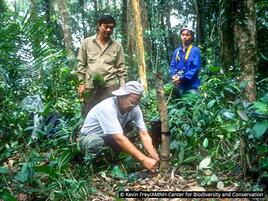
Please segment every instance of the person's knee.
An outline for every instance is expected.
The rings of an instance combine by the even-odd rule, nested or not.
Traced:
[[[82,151],[89,153],[96,154],[100,152],[105,144],[103,138],[97,135],[88,135],[84,136],[81,136],[79,142]]]

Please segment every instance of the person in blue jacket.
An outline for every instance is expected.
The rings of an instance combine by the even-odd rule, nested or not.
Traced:
[[[183,44],[174,51],[171,62],[169,72],[173,82],[177,90],[177,94],[175,95],[181,96],[187,92],[198,93],[198,88],[200,85],[200,81],[198,77],[198,74],[201,68],[201,57],[199,47],[193,46],[194,36],[192,29],[188,28],[182,28],[180,32],[181,40]]]

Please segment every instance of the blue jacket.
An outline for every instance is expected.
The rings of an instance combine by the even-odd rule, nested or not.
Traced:
[[[192,89],[197,89],[200,85],[200,81],[198,77],[198,74],[201,68],[201,58],[200,51],[198,47],[192,46],[189,56],[187,61],[185,61],[185,56],[187,51],[183,53],[182,46],[181,46],[175,50],[173,54],[170,66],[169,72],[171,77],[177,73],[180,77],[181,84],[180,82],[179,87],[178,85],[179,89],[183,89],[185,91]]]

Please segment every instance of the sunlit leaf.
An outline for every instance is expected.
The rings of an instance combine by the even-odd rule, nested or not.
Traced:
[[[102,172],[100,173],[102,174],[100,174],[102,178],[106,179],[106,181],[111,181],[111,178],[107,177],[106,172],[104,171]]]
[[[268,93],[267,93],[262,97],[260,99],[261,101],[267,103],[268,103]],[[266,77],[267,80],[265,81],[268,81],[268,79]]]
[[[266,114],[268,114],[268,104],[258,101],[254,103],[254,106],[256,110],[256,112],[260,112]]]
[[[125,175],[118,165],[117,165],[115,166],[114,166],[111,172],[112,176],[114,177],[121,178],[119,179],[125,178],[126,175]]]
[[[212,100],[207,104],[207,108],[210,108],[215,104],[216,100]]]
[[[221,127],[225,129],[228,133],[230,133],[238,131],[238,129],[239,129],[237,125],[232,123],[228,123],[221,126]]]
[[[199,167],[200,171],[201,170],[205,168],[209,168],[209,164],[211,163],[211,159],[212,158],[208,157],[204,159],[200,162]]]
[[[217,178],[216,174],[213,174],[210,178],[210,182],[217,182],[218,180],[218,176]]]
[[[245,121],[248,121],[249,119],[246,113],[242,111],[238,110],[237,112],[240,118]]]
[[[206,148],[208,147],[208,139],[206,137],[203,142],[203,147]]]
[[[263,135],[266,131],[268,127],[268,121],[266,120],[265,120],[261,122],[256,122],[253,128],[254,133],[254,137],[257,138],[259,138],[263,136]]]
[[[227,111],[226,111],[222,113],[224,117],[226,117],[228,119],[234,119],[235,118],[235,114],[231,112]]]
[[[218,181],[217,185],[217,189],[222,190],[224,189],[224,183],[222,181]]]

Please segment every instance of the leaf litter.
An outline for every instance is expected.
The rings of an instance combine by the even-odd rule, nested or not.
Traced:
[[[146,200],[159,200],[164,201],[168,200],[175,201],[185,200],[189,201],[194,200],[194,201],[205,200],[234,201],[238,200],[246,201],[250,200],[246,198],[241,199],[235,198],[213,198],[215,199],[207,198],[123,198],[118,198],[119,191],[177,191],[183,191],[181,192],[190,191],[235,191],[239,190],[237,183],[233,183],[225,187],[221,182],[218,186],[212,187],[204,187],[200,186],[195,178],[187,177],[183,177],[176,168],[173,168],[166,173],[162,175],[160,173],[156,173],[152,174],[146,170],[134,173],[138,175],[135,181],[130,182],[126,179],[119,179],[107,174],[105,178],[100,175],[95,175],[93,179],[93,185],[97,192],[92,195],[89,200],[97,201],[102,200],[108,201],[113,200],[125,200],[129,201]],[[106,178],[110,176],[110,180]]]

